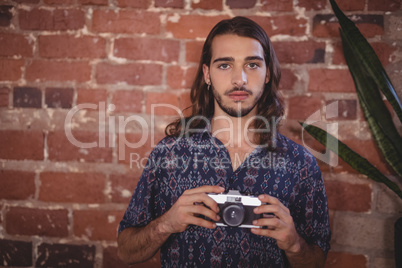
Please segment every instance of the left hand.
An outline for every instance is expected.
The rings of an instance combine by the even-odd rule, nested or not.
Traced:
[[[258,226],[264,226],[268,229],[262,229],[252,228],[251,232],[257,235],[261,235],[275,239],[279,248],[289,253],[298,253],[301,249],[301,238],[297,232],[294,225],[293,219],[288,208],[281,203],[277,198],[265,194],[259,196],[259,200],[264,204],[254,209],[254,214],[272,213],[276,216],[268,217],[264,217],[257,220],[253,221],[253,225]]]

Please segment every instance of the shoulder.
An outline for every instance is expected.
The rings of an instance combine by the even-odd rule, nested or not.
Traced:
[[[315,158],[311,152],[303,146],[290,139],[282,134],[278,134],[277,145],[277,149],[278,151],[283,153],[284,154],[288,157],[297,161],[307,162],[309,164],[314,165],[318,164]]]
[[[155,155],[156,154],[165,154],[168,152],[182,150],[187,150],[192,146],[193,146],[198,143],[196,142],[200,140],[199,135],[194,135],[190,136],[184,135],[179,137],[175,136],[166,136],[161,140],[154,146],[151,154]]]

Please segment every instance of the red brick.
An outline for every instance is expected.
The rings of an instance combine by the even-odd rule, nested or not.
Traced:
[[[146,9],[150,7],[150,0],[117,0],[117,5],[120,7],[129,7],[142,9]]]
[[[119,133],[118,138],[117,136],[118,142],[118,156],[119,162],[124,163],[132,167],[137,168],[138,164],[145,162],[152,150],[151,141],[150,135],[146,135],[145,133],[130,133],[124,132],[126,133]]]
[[[377,15],[371,14],[369,15],[361,14],[348,17],[352,19],[363,35],[367,38],[373,37],[384,34],[384,19],[382,15]],[[324,14],[317,14],[313,19],[313,28],[312,30],[313,36],[320,37],[336,37],[340,38],[339,28],[340,28],[339,24],[335,16],[331,14],[328,15]]]
[[[48,108],[64,108],[64,109],[73,107],[72,106],[74,92],[73,88],[46,88],[45,93],[45,104],[46,104]]]
[[[24,60],[20,60],[6,59],[2,58],[1,60],[0,58],[0,81],[15,81],[19,80],[22,76],[22,69],[25,63]]]
[[[74,0],[44,0],[44,3],[48,5],[70,5],[74,3]]]
[[[142,112],[142,103],[144,96],[143,92],[138,90],[132,91],[124,90],[114,91],[112,102],[115,106],[115,111],[113,111],[117,113],[121,112],[140,113]]]
[[[93,19],[92,30],[96,32],[126,33],[136,33],[159,34],[161,25],[160,22],[159,14],[151,12],[145,12],[126,10],[121,10],[116,12],[111,10],[94,10],[93,15]]]
[[[10,89],[6,87],[2,87],[1,89],[0,87],[0,107],[8,107],[9,105],[9,101]]]
[[[27,57],[31,57],[33,54],[33,47],[34,43],[33,40],[29,41],[29,37],[22,35],[17,34],[13,34],[1,33],[0,36],[0,56],[10,56]]]
[[[58,61],[36,60],[27,66],[26,75],[26,79],[29,81],[66,81],[85,82],[90,80],[91,74],[91,67],[88,62],[82,61]]]
[[[19,16],[19,24],[21,29],[26,30],[41,30],[56,31],[75,30],[82,29],[85,24],[85,13],[83,10],[75,9],[59,9],[51,10],[34,8],[34,9],[28,11],[22,9],[18,10]]]
[[[35,174],[30,172],[17,171],[7,170],[0,170],[0,199],[17,200],[21,200],[28,199],[34,197],[35,193]]]
[[[82,267],[95,267],[96,251],[96,245],[79,245],[57,244],[52,242],[51,244],[46,243],[42,243],[37,246],[37,256],[36,260],[35,267],[63,267],[67,266]]]
[[[15,0],[15,2],[20,3],[24,3],[35,4],[39,3],[40,0]]]
[[[303,41],[299,42],[274,42],[273,45],[280,63],[294,63],[298,64],[309,63],[323,63],[325,55],[325,43],[321,42],[309,41]]]
[[[179,61],[180,46],[180,42],[175,40],[162,39],[152,38],[121,38],[115,40],[114,47],[114,52],[115,56],[129,59],[138,60],[149,60],[169,62],[175,61]]]
[[[328,120],[336,120],[334,121],[343,120],[353,120],[357,119],[357,100],[338,100],[334,101],[330,101],[326,102],[326,106],[330,105],[332,103],[336,102],[337,107],[338,111],[337,115],[329,117],[328,118],[328,114],[326,118]]]
[[[0,8],[0,27],[8,27],[11,25],[11,21],[13,17],[12,11],[13,7],[12,5],[1,5]]]
[[[355,92],[355,88],[352,77],[349,70],[332,69],[310,69],[309,72],[310,79],[309,81],[308,90],[312,92]]]
[[[228,8],[235,9],[243,9],[250,8],[254,7],[257,1],[255,0],[226,0],[226,5],[230,7]]]
[[[196,67],[190,67],[174,66],[170,66],[168,69],[167,80],[167,84],[173,89],[191,88],[193,82],[195,78],[197,69]]]
[[[298,7],[302,7],[306,8],[307,11],[314,10],[321,10],[325,9],[327,2],[326,0],[299,0],[297,4]]]
[[[40,131],[28,131],[6,130],[2,130],[0,133],[0,159],[6,159],[23,160],[27,159],[36,160],[44,160],[44,148],[43,133]]]
[[[157,115],[167,115],[180,116],[180,113],[176,110],[180,110],[184,107],[180,107],[179,97],[176,94],[168,93],[148,92],[146,98],[146,111],[148,114]],[[162,105],[159,107],[155,105],[157,105]]]
[[[292,0],[288,0],[276,1],[263,0],[262,2],[261,0],[261,9],[264,11],[293,11],[293,2]]]
[[[45,172],[40,175],[41,186],[39,196],[39,200],[47,202],[77,203],[105,203],[105,195],[104,195],[106,180],[104,174],[94,173],[67,173]]]
[[[288,109],[289,109],[288,115],[288,119],[299,119],[304,120],[318,111],[320,111],[322,106],[322,102],[321,97],[313,96],[297,96],[289,99]]]
[[[347,0],[338,0],[336,1],[339,7],[343,12],[348,11],[363,11],[365,6],[365,0],[357,0],[353,1]]]
[[[21,207],[11,207],[6,213],[6,224],[5,228],[7,233],[13,235],[34,235],[56,237],[64,237],[68,236],[68,226],[69,222],[68,217],[68,211],[65,209],[52,210],[48,209],[26,208]]]
[[[282,70],[281,68],[281,80],[279,85],[279,89],[284,90],[290,90],[294,89],[294,86],[295,84],[298,80],[297,76],[295,75],[293,70],[283,68]]]
[[[358,255],[342,252],[338,252],[330,251],[327,258],[325,266],[325,268],[332,268],[345,267],[362,268],[366,268],[368,264],[366,257],[363,255]]]
[[[397,50],[397,48],[386,43],[385,43],[375,42],[377,43],[372,43],[370,44],[373,48],[376,54],[380,60],[384,67],[390,64],[393,60],[392,54]],[[346,63],[344,56],[342,45],[341,43],[337,43],[334,47],[333,62],[334,64],[341,65],[341,64],[345,65]]]
[[[97,109],[101,108],[100,107],[100,103],[102,102],[107,103],[108,93],[106,89],[96,89],[78,88],[77,91],[77,104],[93,104],[97,105]]]
[[[137,172],[131,172],[127,174],[115,175],[111,175],[110,178],[112,191],[111,192],[111,198],[112,202],[119,203],[123,203],[127,204],[130,200],[133,193],[140,177],[142,168],[143,168],[147,165],[146,159],[138,159],[138,162],[132,162],[132,168],[129,170],[137,170]]]
[[[190,41],[186,43],[186,61],[189,62],[194,62],[198,63],[200,60],[202,51],[203,43],[205,42],[199,41]]]
[[[223,6],[222,1],[210,0],[200,0],[196,3],[195,1],[192,1],[192,8],[195,9],[216,10],[222,10],[223,8]]]
[[[325,154],[326,148],[320,143],[305,131],[304,131],[300,125],[297,121],[301,121],[299,120],[288,120],[284,126],[280,128],[280,132],[287,137],[311,151],[313,150],[321,154]],[[322,172],[329,171],[328,165],[317,158],[318,163]],[[314,111],[309,114],[305,116],[301,120],[304,120],[313,113],[316,111]],[[321,168],[323,165],[324,169]]]
[[[327,194],[329,210],[330,209],[345,211],[362,212],[367,212],[371,210],[372,196],[372,188],[367,184],[354,184],[345,182],[337,181],[328,181],[328,179],[325,183]]]
[[[28,108],[41,108],[42,106],[42,93],[40,89],[32,87],[15,87],[13,93],[13,106],[15,107]]]
[[[89,5],[108,5],[108,0],[78,0],[79,5],[80,4]]]
[[[387,175],[394,174],[391,167],[389,167],[381,152],[377,146],[374,140],[347,139],[349,140],[341,140],[348,146],[353,150],[365,158],[381,172]],[[341,159],[340,158],[338,166],[334,167],[334,172],[344,172],[357,173],[357,171],[353,170],[350,166]]]
[[[138,63],[128,64],[119,64],[99,63],[96,67],[96,79],[98,83],[103,84],[107,84],[126,83],[130,85],[160,85],[162,82],[162,66],[157,64],[142,64]]]
[[[155,7],[173,8],[184,8],[184,0],[155,0]]]
[[[145,133],[145,132],[140,133],[120,132],[117,138],[118,142],[118,156],[119,162],[129,165],[130,170],[136,172],[143,169],[146,165],[149,155],[153,149],[162,138],[165,137],[164,128],[165,126],[158,125],[157,128],[152,130],[152,132]]]
[[[190,15],[180,15],[180,17],[177,21],[171,17],[168,17],[167,20],[166,31],[172,33],[174,37],[184,39],[194,39],[198,37],[202,38],[206,38],[211,29],[220,21],[224,19],[229,19],[225,16],[216,16],[210,17],[212,16]]]
[[[2,264],[5,264],[10,267],[27,267],[32,266],[32,242],[16,241],[10,240],[0,239],[0,247],[2,250],[0,258]]]
[[[119,223],[123,216],[124,212],[122,211],[91,210],[76,210],[73,215],[74,219],[74,235],[78,237],[84,238],[88,238],[90,240],[102,240],[115,241],[117,237],[117,230]]]
[[[85,36],[77,37],[69,35],[45,35],[43,36],[39,36],[38,40],[39,54],[41,57],[48,58],[106,58],[106,40],[100,37],[95,37]]]
[[[269,36],[280,35],[301,36],[305,36],[308,23],[308,21],[295,15],[283,15],[279,16],[274,16],[269,18],[261,16],[255,16],[249,17],[253,20],[260,25],[266,32]]]
[[[112,160],[113,148],[108,145],[109,138],[108,132],[104,138],[105,139],[100,141],[99,132],[91,132],[77,131],[73,130],[72,137],[68,138],[66,132],[64,131],[49,132],[47,140],[48,148],[48,158],[52,161],[69,161],[92,162],[103,162],[110,163]],[[80,143],[84,143],[83,146],[92,147],[90,148],[82,148]],[[103,141],[106,147],[100,147]]]
[[[399,0],[385,0],[381,1],[377,0],[368,0],[368,10],[373,11],[395,11],[400,9],[401,5],[401,1]]]
[[[157,268],[161,267],[160,258],[160,253],[159,251],[149,260],[143,263],[135,264],[129,266],[122,261],[118,256],[116,247],[108,246],[110,247],[105,247],[103,250],[103,263],[102,267],[105,268],[113,268],[117,267],[122,268],[144,268],[142,267],[151,268]]]

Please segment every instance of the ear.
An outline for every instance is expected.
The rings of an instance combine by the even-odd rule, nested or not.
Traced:
[[[208,85],[211,84],[210,77],[209,67],[205,64],[203,64],[203,68],[204,80]]]
[[[268,84],[270,80],[271,76],[270,78],[270,71],[267,67],[266,77],[265,84]]]

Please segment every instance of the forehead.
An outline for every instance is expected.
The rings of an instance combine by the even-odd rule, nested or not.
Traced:
[[[217,58],[224,57],[229,57],[241,59],[252,56],[258,56],[265,59],[263,48],[259,41],[255,39],[231,34],[227,34],[225,35],[218,35],[213,39],[211,48],[212,52],[212,61]]]

